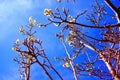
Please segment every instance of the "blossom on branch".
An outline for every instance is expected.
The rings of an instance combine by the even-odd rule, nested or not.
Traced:
[[[18,38],[15,43],[17,45],[21,44],[20,43],[20,40]]]
[[[32,23],[32,16],[29,17],[29,22]]]
[[[60,0],[56,0],[60,3],[62,1]]]
[[[35,18],[33,21],[32,16],[30,16],[29,19],[30,24],[33,28],[34,27],[37,21],[36,20]]]
[[[29,36],[28,39],[28,41],[35,42],[35,38],[33,36]]]
[[[50,9],[45,9],[44,12],[45,17],[46,16],[50,16],[52,14],[52,10]]]
[[[38,24],[38,26],[39,28],[43,26],[42,24]]]
[[[24,31],[22,25],[19,29],[19,32],[22,33]]]
[[[66,39],[66,40],[70,46],[71,44],[72,46],[72,36],[70,35],[68,35]]]
[[[68,67],[66,68],[70,67],[70,65],[67,61],[64,65],[63,63],[63,67]]]

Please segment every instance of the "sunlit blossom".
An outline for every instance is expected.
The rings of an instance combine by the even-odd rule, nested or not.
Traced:
[[[56,0],[60,3],[62,1],[60,0]]]
[[[37,21],[36,22],[35,18],[31,24],[32,26],[36,26],[35,25]]]
[[[51,9],[45,9],[44,11],[44,15],[49,16],[51,15],[52,11]]]
[[[70,65],[67,61],[64,65],[63,63],[63,67],[70,67]]]
[[[72,43],[72,36],[70,35],[68,35],[66,39],[66,40],[70,46]]]
[[[18,45],[20,44],[20,39],[17,39],[15,43]]]
[[[29,41],[35,42],[35,38],[33,36],[29,36],[28,38],[28,42]]]
[[[22,33],[24,31],[22,25],[19,29],[19,32]]]
[[[32,16],[29,17],[29,21],[31,24],[32,20]]]
[[[36,20],[35,18],[34,21],[31,15],[29,18],[29,21],[32,27],[34,27],[37,21]]]

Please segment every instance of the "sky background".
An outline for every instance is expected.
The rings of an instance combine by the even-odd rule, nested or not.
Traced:
[[[33,16],[33,18],[37,20],[37,23],[44,23],[48,20],[47,19],[43,14],[44,9],[46,8],[51,9],[54,11],[56,7],[59,7],[62,11],[62,7],[66,7],[71,9],[70,14],[74,16],[85,9],[91,10],[90,5],[92,3],[94,3],[94,0],[76,0],[77,2],[75,6],[72,2],[67,3],[63,3],[65,2],[65,0],[61,3],[59,4],[58,5],[57,0],[0,0],[0,80],[19,80],[18,64],[16,64],[13,60],[13,58],[17,56],[17,53],[11,49],[13,45],[17,38],[21,38],[23,37],[19,34],[18,30],[21,25],[24,25],[29,24],[28,18],[31,16]],[[39,38],[43,40],[43,45],[45,49],[45,51],[48,55],[51,60],[53,61],[53,57],[56,56],[62,57],[61,53],[65,53],[63,46],[60,43],[58,39],[57,40],[54,34],[60,30],[52,25],[50,26],[46,28],[38,28],[36,25],[36,29],[38,30],[37,34],[39,34]],[[41,78],[41,76],[43,80],[48,80],[44,74],[45,73],[38,72],[39,68],[39,66],[36,66],[32,68],[32,72],[34,72],[32,75],[31,80],[37,80]],[[61,67],[58,67],[61,65],[60,62],[56,62],[54,61],[57,70],[58,69],[62,75],[63,77],[64,75],[65,80],[70,80],[70,76],[69,71]],[[86,80],[87,78],[90,80],[99,80],[98,78],[92,77],[81,77],[81,80]],[[114,1],[117,6],[119,3],[115,1],[120,1],[118,0],[111,0]],[[85,23],[86,22],[84,19],[80,21]],[[104,1],[102,0],[98,0],[102,3]],[[73,80],[73,77],[71,77],[71,80]],[[94,32],[95,34],[95,31]]]

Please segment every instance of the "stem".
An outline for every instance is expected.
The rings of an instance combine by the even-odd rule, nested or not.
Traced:
[[[62,80],[63,80],[62,76],[58,73],[56,69],[52,66],[53,67],[51,67],[60,78]]]
[[[79,23],[75,22],[70,22],[66,20],[61,20],[64,22],[77,25],[88,28],[93,28],[100,29],[109,28],[113,27],[120,26],[120,23],[116,24],[109,25],[103,26],[95,26],[84,24]]]
[[[58,73],[58,72],[52,65],[50,61],[44,52],[44,56],[45,55],[47,60],[50,65],[50,66],[53,70],[59,77],[61,80],[63,80],[62,76]]]
[[[46,74],[50,79],[51,80],[53,80],[52,76],[50,75],[46,69],[43,64],[42,65],[36,57],[34,58],[36,58],[36,62],[40,65],[45,72]]]
[[[28,43],[28,51],[29,51],[27,55],[28,58],[27,63],[27,64],[26,68],[27,66],[26,70],[27,68],[26,76],[26,80],[30,80],[30,69],[31,63],[30,50],[30,43]]]
[[[75,80],[79,80],[78,79],[75,67],[73,61],[73,60],[70,55],[70,53],[69,53],[67,48],[65,44],[63,39],[61,40],[64,47],[67,55],[70,61],[70,64],[72,68]]]
[[[54,68],[49,59],[45,53],[44,50],[43,51],[43,55],[44,53],[45,58],[48,62],[53,71],[57,74],[60,79],[63,80],[62,76],[58,73],[58,71]],[[41,49],[42,49],[44,49],[43,48],[41,44],[39,44]]]
[[[30,67],[29,65],[27,69],[29,69],[27,71],[27,75],[26,80],[30,80]]]

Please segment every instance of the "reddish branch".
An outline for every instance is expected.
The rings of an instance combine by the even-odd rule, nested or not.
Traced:
[[[36,62],[40,65],[46,74],[49,78],[51,80],[53,80],[52,76],[51,76],[45,67],[43,63],[42,65],[36,57]]]
[[[113,11],[116,15],[116,17],[118,21],[119,24],[120,22],[120,10],[109,0],[105,0],[105,1],[108,5]]]
[[[26,80],[30,80],[30,71],[31,67],[34,63],[38,63],[41,68],[42,66],[42,68],[45,73],[49,78],[50,80],[54,80],[52,76],[51,75],[51,74],[48,70],[48,68],[51,68],[57,75],[60,79],[61,80],[63,80],[62,76],[57,71],[53,66],[45,53],[43,48],[42,45],[42,41],[40,40],[38,40],[34,38],[34,35],[36,32],[37,31],[33,32],[33,27],[35,26],[31,26],[31,25],[29,26],[27,31],[24,30],[22,33],[24,33],[25,36],[27,36],[26,40],[25,38],[22,44],[23,46],[27,48],[27,50],[25,50],[25,51],[20,48],[21,47],[20,42],[15,43],[14,48],[15,51],[19,53],[20,59],[21,60],[16,59],[14,60],[18,62],[23,70],[22,71],[26,73],[24,74],[23,74]],[[38,57],[41,58],[45,59],[44,60],[42,63],[38,58]]]
[[[65,38],[61,37],[61,41],[64,47],[69,60],[69,62],[72,68],[75,80],[78,80],[78,78],[76,70],[75,65],[73,61],[73,59],[70,55],[70,53],[69,53],[64,41],[64,39]]]

